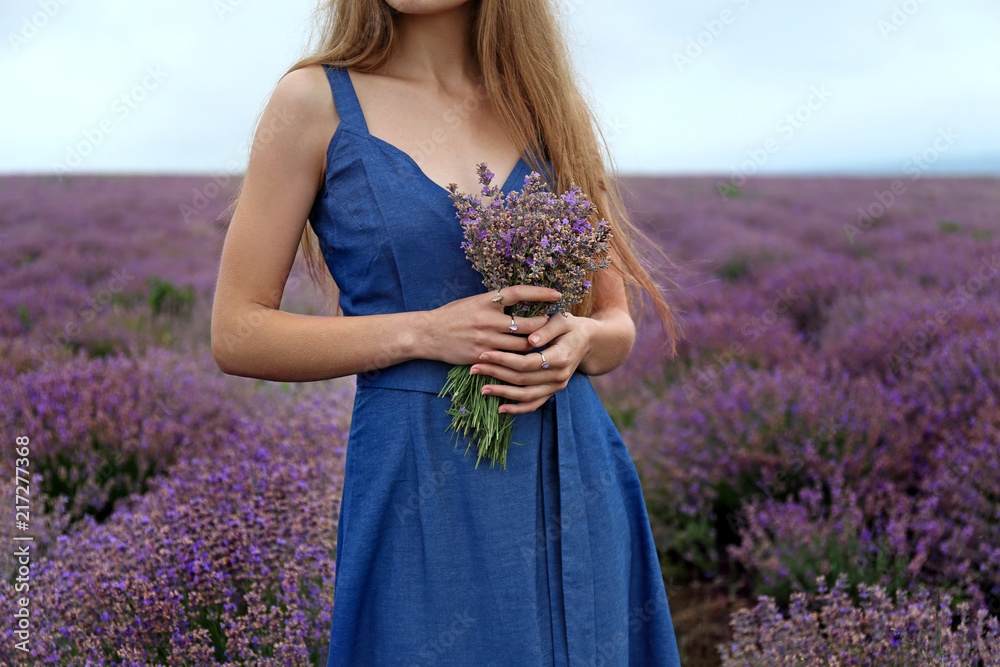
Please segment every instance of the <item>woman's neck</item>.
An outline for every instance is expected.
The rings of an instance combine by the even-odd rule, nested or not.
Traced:
[[[395,16],[397,28],[392,56],[382,73],[398,78],[417,81],[432,87],[451,89],[481,79],[481,72],[474,56],[472,40],[472,2],[467,2],[454,8],[438,12],[422,14],[402,12]]]

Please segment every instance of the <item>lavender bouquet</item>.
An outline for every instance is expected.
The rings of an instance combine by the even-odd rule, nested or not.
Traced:
[[[609,224],[602,218],[596,225],[587,220],[597,209],[573,183],[565,194],[555,196],[535,171],[525,178],[523,190],[501,194],[499,188],[490,185],[494,175],[483,162],[478,169],[483,195],[493,199],[485,207],[479,198],[458,192],[453,182],[448,187],[464,231],[462,247],[489,290],[520,284],[548,287],[561,292],[561,298],[555,302],[521,302],[504,308],[505,314],[526,317],[559,313],[566,316],[570,306],[581,301],[592,284],[587,278],[591,272],[609,266],[609,242],[612,235]],[[499,405],[512,402],[504,397],[480,393],[485,384],[510,384],[487,375],[470,375],[471,365],[453,367],[439,396],[451,396],[452,402],[448,412],[453,421],[446,430],[471,436],[478,446],[477,468],[483,457],[490,458],[492,468],[498,460],[506,468],[506,453],[511,440],[514,414],[499,413]]]

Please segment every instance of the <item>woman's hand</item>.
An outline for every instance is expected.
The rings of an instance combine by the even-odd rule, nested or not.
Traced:
[[[523,334],[531,334],[546,326],[548,319],[544,315],[531,318],[513,316],[516,332],[509,330],[511,316],[504,314],[503,308],[520,302],[558,301],[559,293],[549,288],[526,285],[516,285],[501,288],[502,302],[494,302],[495,291],[455,300],[438,308],[421,313],[420,344],[424,358],[441,360],[454,365],[470,365],[476,363],[484,351],[505,350],[528,352],[534,347]]]
[[[512,384],[494,384],[484,386],[484,393],[490,393],[520,402],[501,405],[499,411],[518,414],[534,411],[552,395],[566,387],[571,377],[592,347],[594,319],[586,317],[577,317],[570,314],[552,316],[545,325],[537,329],[527,338],[529,350],[551,343],[543,352],[548,368],[542,370],[542,356],[538,352],[524,355],[494,350],[487,351],[480,356],[481,362],[474,365],[470,372],[485,374]]]

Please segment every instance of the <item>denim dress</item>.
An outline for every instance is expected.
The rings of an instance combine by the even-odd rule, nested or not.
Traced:
[[[565,388],[532,413],[515,416],[511,444],[505,468],[476,462],[476,446],[448,431],[450,398],[438,397],[450,366],[437,360],[417,359],[357,375],[337,533],[336,566],[328,667],[435,665],[441,667],[679,666],[680,662],[666,593],[637,472],[624,442],[586,375],[576,371]],[[370,134],[347,69],[325,66],[340,121],[328,147],[326,175],[309,216],[327,266],[340,290],[339,302],[345,317],[433,309],[454,300],[487,291],[462,249],[463,232],[448,190],[430,179],[407,153]],[[531,169],[523,156],[501,187],[503,193],[522,186]]]

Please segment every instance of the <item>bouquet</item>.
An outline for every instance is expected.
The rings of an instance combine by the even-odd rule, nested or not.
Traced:
[[[570,306],[581,301],[591,286],[588,276],[594,271],[609,266],[609,242],[612,236],[609,224],[602,219],[594,225],[589,219],[597,209],[574,184],[562,195],[554,196],[536,171],[526,177],[523,190],[501,194],[499,188],[490,185],[494,175],[483,162],[477,168],[483,195],[493,198],[485,207],[479,198],[458,192],[456,184],[451,183],[448,189],[464,231],[463,249],[489,290],[520,284],[548,287],[561,292],[561,298],[555,302],[522,302],[503,308],[507,316],[532,317],[543,314],[550,316],[558,312],[565,316]],[[501,396],[481,394],[485,384],[510,384],[486,375],[470,375],[471,365],[452,367],[439,397],[451,396],[452,402],[447,412],[453,420],[446,430],[471,436],[469,446],[475,441],[478,449],[476,468],[483,457],[489,457],[491,469],[498,460],[506,468],[506,453],[511,440],[514,414],[498,412],[499,406],[513,401]]]

